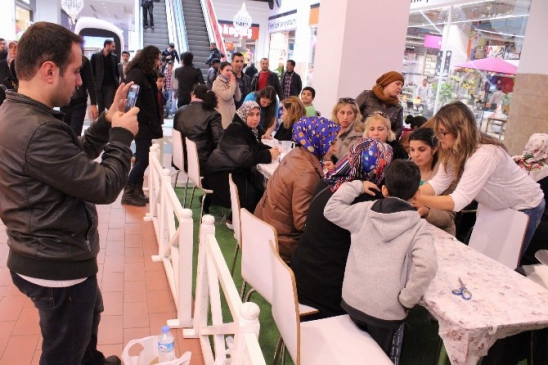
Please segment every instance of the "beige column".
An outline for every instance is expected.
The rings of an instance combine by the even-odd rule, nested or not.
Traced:
[[[521,153],[531,134],[536,133],[548,133],[548,36],[548,23],[545,18],[548,13],[548,0],[532,0],[519,66],[511,102],[507,128],[504,142],[512,156]]]
[[[402,72],[403,57],[410,7],[410,1],[347,0],[322,0],[321,2],[312,86],[316,89],[316,97],[314,104],[317,110],[321,111],[323,116],[330,117],[332,108],[340,97],[356,97],[361,91],[371,89],[378,77],[384,73],[391,70]]]

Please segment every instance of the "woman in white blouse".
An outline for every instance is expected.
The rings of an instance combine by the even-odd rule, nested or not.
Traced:
[[[466,105],[460,102],[454,102],[441,108],[434,117],[434,129],[439,141],[441,163],[436,176],[421,187],[421,195],[416,202],[428,207],[459,212],[474,199],[480,204],[495,210],[509,208],[524,212],[530,217],[522,250],[525,251],[545,209],[545,203],[543,193],[539,185],[517,166],[500,142],[480,132],[476,125],[474,115]],[[454,180],[458,182],[454,192],[445,196],[437,196],[447,189]]]

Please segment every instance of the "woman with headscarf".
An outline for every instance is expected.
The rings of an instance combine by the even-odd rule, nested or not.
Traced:
[[[330,149],[332,144],[335,140],[340,127],[333,122],[321,117],[306,117],[296,122],[293,127],[293,140],[298,146],[286,155],[272,176],[268,181],[265,193],[255,211],[255,216],[272,225],[277,230],[280,257],[289,263],[293,252],[304,229],[314,189],[318,182],[323,176],[323,169],[320,162],[322,158]]]
[[[392,162],[392,150],[390,146],[377,139],[367,139],[358,140],[337,164],[334,171],[328,173],[327,177],[319,182],[315,188],[309,210],[306,226],[292,258],[292,267],[296,280],[299,303],[311,306],[319,310],[319,314],[309,317],[315,319],[341,315],[347,313],[340,307],[342,286],[347,258],[350,246],[350,233],[327,220],[323,214],[325,206],[330,198],[344,182],[356,180],[367,181],[379,187],[383,181],[385,168]],[[357,198],[354,203],[382,198],[381,194],[369,188],[368,194],[364,194]]]
[[[404,84],[404,80],[403,75],[398,72],[391,71],[384,74],[376,80],[376,83],[371,90],[365,90],[356,98],[356,102],[359,106],[363,121],[375,112],[381,112],[391,121],[391,128],[396,135],[396,140],[400,137],[403,125],[403,109],[400,104],[399,97]]]
[[[261,133],[258,129],[260,118],[260,107],[255,101],[247,101],[238,109],[232,121],[219,140],[218,145],[207,161],[203,184],[214,191],[212,202],[217,203],[227,208],[231,207],[230,191],[228,181],[228,176],[231,172],[235,184],[237,185],[241,207],[253,212],[263,193],[263,177],[256,169],[256,165],[262,163],[270,163],[280,155],[277,147],[271,148],[261,143]]]
[[[17,49],[18,41],[9,41],[8,48],[7,59],[0,61],[0,82],[8,89],[17,91],[18,86],[18,82],[15,71],[15,58],[17,54]]]
[[[530,138],[522,154],[514,157],[513,158],[520,168],[526,172],[533,180],[539,183],[544,195],[544,199],[547,200],[548,194],[548,134],[542,133],[535,133]],[[520,264],[523,265],[540,263],[533,255],[540,249],[548,249],[548,210],[545,210],[542,216],[539,224],[531,240],[531,242]]]

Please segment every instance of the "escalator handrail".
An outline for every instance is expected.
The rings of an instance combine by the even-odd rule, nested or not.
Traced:
[[[224,39],[220,31],[217,19],[212,0],[200,0],[200,4],[201,3],[207,30],[210,43],[216,43],[217,47],[223,55],[227,55],[225,46]]]
[[[186,28],[184,20],[182,4],[181,0],[166,0],[166,9],[168,25],[168,31],[169,41],[175,43],[175,49],[179,50],[179,54],[188,51],[188,44]]]

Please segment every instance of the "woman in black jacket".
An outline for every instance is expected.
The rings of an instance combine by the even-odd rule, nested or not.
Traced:
[[[139,125],[139,130],[135,137],[137,161],[130,172],[121,203],[134,206],[145,206],[148,201],[142,190],[144,178],[144,173],[149,163],[149,150],[152,144],[152,139],[163,138],[163,133],[162,126],[163,122],[161,109],[163,106],[159,99],[159,94],[156,82],[157,74],[160,62],[160,50],[154,46],[147,46],[141,50],[127,66],[126,83],[133,82],[140,87],[139,93],[136,104],[140,111],[137,116]]]
[[[246,101],[237,111],[232,122],[224,132],[219,141],[217,149],[213,151],[208,160],[204,177],[204,185],[213,190],[213,203],[217,203],[230,209],[230,193],[227,174],[231,173],[238,190],[241,207],[253,212],[264,191],[263,177],[255,168],[258,163],[270,163],[280,155],[277,146],[271,149],[261,142],[261,134],[258,128],[261,110],[259,104],[253,101]]]
[[[180,108],[175,115],[173,128],[181,132],[183,139],[183,148],[185,159],[184,164],[187,169],[185,136],[196,143],[198,152],[200,171],[205,171],[207,161],[212,152],[217,148],[218,142],[223,133],[220,113],[215,109],[217,106],[217,98],[214,92],[209,90],[207,86],[203,85],[197,85],[191,95],[191,103]]]

